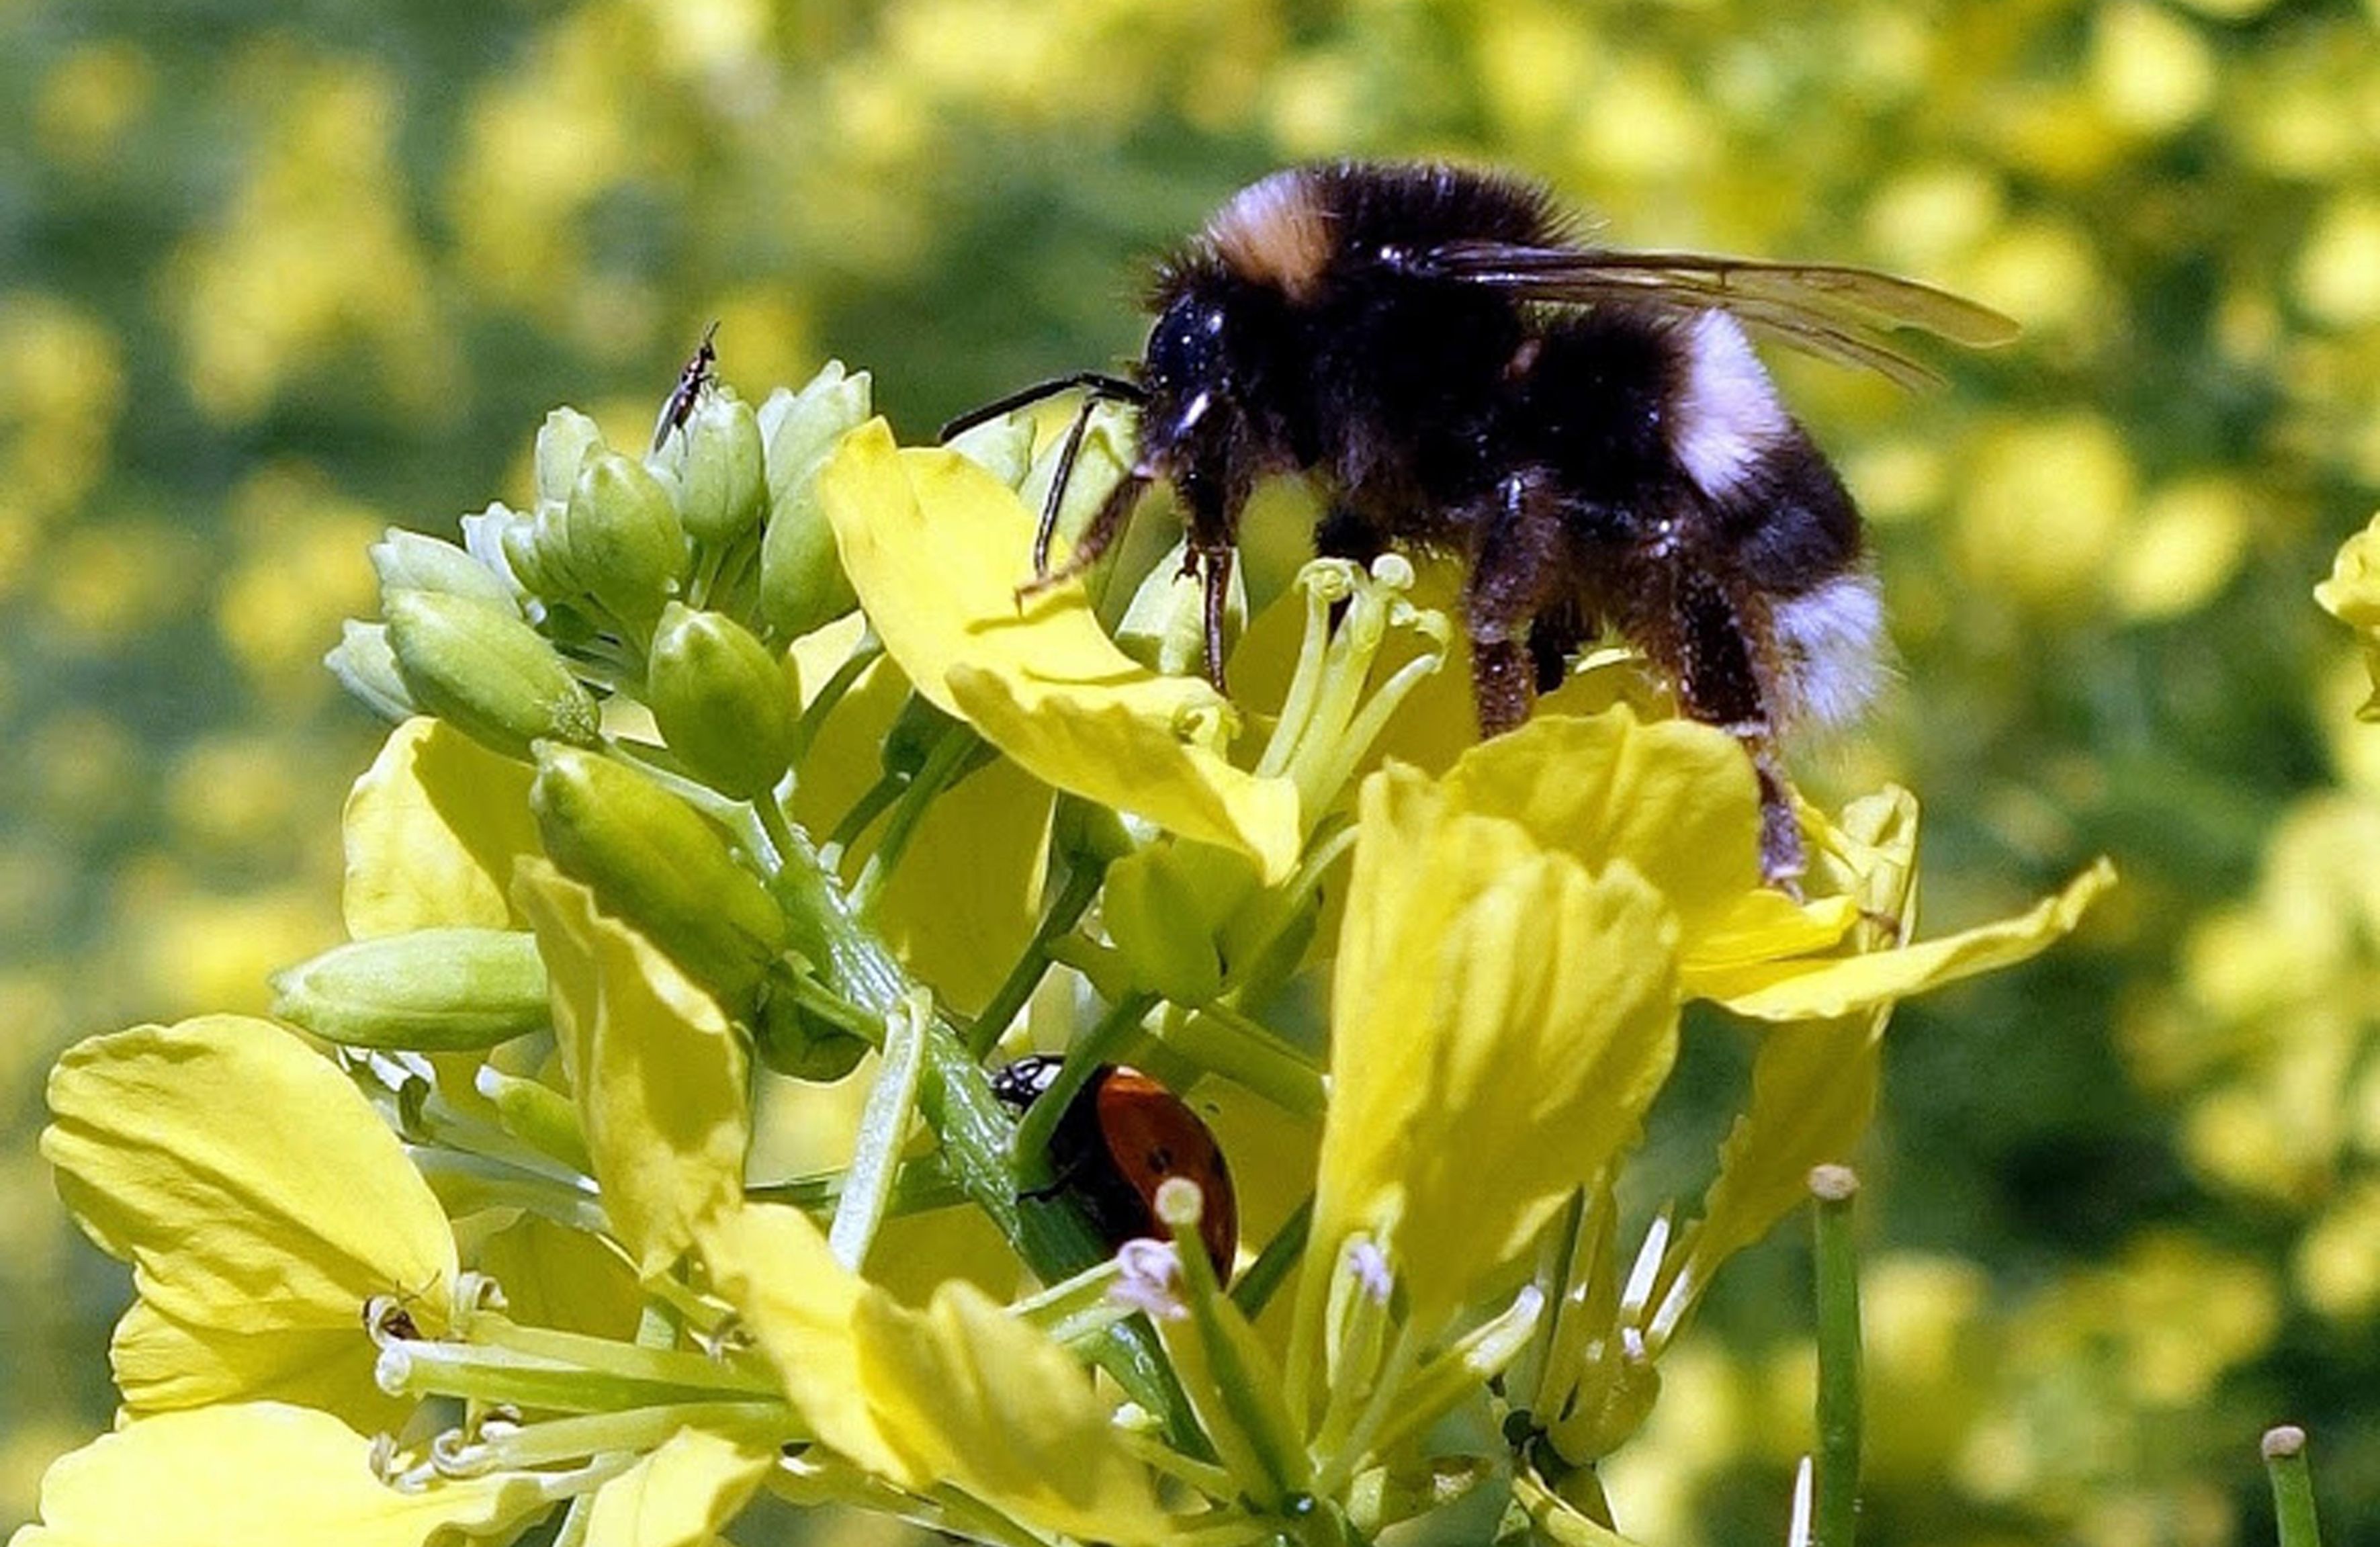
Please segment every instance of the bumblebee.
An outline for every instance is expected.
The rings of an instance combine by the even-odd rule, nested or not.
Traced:
[[[1729,731],[1747,747],[1761,793],[1763,874],[1789,886],[1806,863],[1777,742],[1791,726],[1852,720],[1881,679],[1882,612],[1854,505],[1840,477],[1779,398],[1751,342],[1751,332],[1911,384],[1935,378],[1886,335],[1910,326],[1969,347],[2006,343],[2017,327],[2000,313],[1924,285],[1862,269],[1594,247],[1543,186],[1505,175],[1441,164],[1344,162],[1282,170],[1243,189],[1158,268],[1147,301],[1156,322],[1129,376],[1087,372],[1030,387],[953,422],[945,436],[1061,391],[1084,390],[1035,548],[1038,587],[1096,563],[1150,483],[1171,484],[1187,529],[1185,569],[1203,580],[1205,674],[1222,687],[1223,607],[1243,509],[1262,477],[1306,475],[1325,496],[1317,553],[1366,562],[1392,545],[1455,554],[1466,568],[1461,602],[1479,729],[1489,737],[1519,725],[1585,641],[1609,631],[1635,646],[1670,683],[1685,714]],[[1059,496],[1096,401],[1137,407],[1136,457],[1059,569],[1048,562]]]

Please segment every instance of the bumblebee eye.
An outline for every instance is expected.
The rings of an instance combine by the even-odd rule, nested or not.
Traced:
[[[1227,323],[1222,308],[1185,298],[1163,314],[1151,331],[1144,363],[1149,385],[1159,392],[1188,393],[1220,383],[1224,369],[1222,343]]]

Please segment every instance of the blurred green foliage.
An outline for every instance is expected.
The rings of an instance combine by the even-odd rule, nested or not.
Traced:
[[[1820,798],[1902,778],[1925,799],[1935,925],[2010,910],[2104,849],[2128,877],[2077,944],[2034,968],[1902,1013],[1869,1162],[1872,1542],[2149,1544],[2269,1539],[2255,1435],[2283,1416],[2307,1425],[2334,1519],[2380,1509],[2380,731],[2355,725],[2354,645],[2306,596],[2380,485],[2380,59],[2372,11],[2336,0],[1876,0],[1839,5],[1014,0],[550,0],[541,4],[22,0],[0,7],[0,1511],[23,1518],[40,1467],[104,1419],[103,1338],[124,1292],[112,1267],[76,1245],[31,1148],[49,1056],[91,1029],[262,1004],[264,973],[338,939],[335,803],[378,734],[317,665],[342,617],[371,608],[364,543],[391,522],[449,534],[455,514],[527,489],[528,431],[553,402],[577,401],[632,444],[706,321],[718,318],[725,375],[753,396],[834,354],[868,368],[904,435],[1039,375],[1123,359],[1137,347],[1137,267],[1252,176],[1307,156],[1448,153],[1525,169],[1601,214],[1615,243],[1872,262],[1976,295],[2026,322],[2017,348],[1945,364],[1954,386],[1927,397],[1795,359],[1779,372],[1869,511],[1903,659],[1903,684],[1870,730],[1805,761]],[[1743,1263],[1671,1370],[1655,1430],[1612,1472],[1646,1541],[1774,1540],[1804,1424],[1806,1272],[1789,1242]],[[1709,1027],[1692,1054],[1706,1091],[1741,1076],[1743,1033]]]

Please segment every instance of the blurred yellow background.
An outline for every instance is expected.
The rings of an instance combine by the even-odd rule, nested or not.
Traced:
[[[1872,1494],[1864,1528],[1874,1543],[2205,1543],[2271,1539],[2254,1443],[2268,1421],[2305,1421],[2332,1520],[2380,1517],[2380,729],[2359,726],[2353,642],[2307,596],[2380,486],[2380,8],[2331,0],[1939,0],[1938,4],[1170,3],[1166,0],[592,0],[514,5],[14,0],[0,16],[0,1524],[29,1517],[41,1468],[106,1420],[105,1334],[125,1295],[119,1270],[75,1239],[32,1150],[48,1059],[74,1037],[134,1021],[263,1005],[265,972],[337,939],[338,804],[378,733],[318,665],[344,617],[373,605],[363,544],[392,522],[450,536],[456,515],[524,492],[538,417],[570,400],[633,443],[706,321],[719,319],[723,373],[750,398],[835,355],[877,372],[878,400],[905,436],[1036,377],[1129,358],[1145,262],[1253,176],[1304,157],[1445,154],[1510,164],[1600,214],[1612,243],[1874,263],[1975,295],[2025,322],[2014,349],[1942,363],[1953,385],[1926,396],[1798,359],[1778,372],[1870,514],[1901,656],[1900,684],[1870,730],[1808,756],[1815,796],[1905,780],[1926,804],[1929,919],[1944,927],[2020,906],[2103,850],[2128,878],[2082,941],[2032,969],[1900,1013],[1869,1177]],[[1807,1401],[1802,1246],[1782,1239],[1737,1266],[1670,1371],[1654,1431],[1611,1471],[1647,1542],[1777,1541]],[[1704,1163],[1748,1033],[1702,1026],[1650,1169]]]

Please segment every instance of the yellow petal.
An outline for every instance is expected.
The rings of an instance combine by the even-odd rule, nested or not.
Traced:
[[[1705,1197],[1701,1215],[1672,1253],[1657,1290],[1659,1305],[1649,1320],[1663,1339],[1677,1327],[1727,1259],[1766,1236],[1778,1220],[1809,1198],[1808,1175],[1816,1164],[1847,1162],[1869,1125],[1880,1085],[1880,1040],[1891,1009],[1889,1004],[1862,1014],[1774,1028],[1765,1035],[1755,1055],[1749,1108],[1736,1122],[1720,1152],[1720,1174]]]
[[[1532,1469],[1517,1469],[1513,1479],[1513,1492],[1535,1529],[1534,1536],[1556,1547],[1635,1547],[1632,1540],[1596,1521],[1548,1489]]]
[[[1233,715],[1219,693],[1199,679],[1161,676],[1131,661],[1102,633],[1080,587],[1069,584],[1021,601],[1016,589],[1027,580],[1032,516],[998,480],[954,452],[921,449],[899,453],[880,420],[852,433],[821,476],[820,489],[848,574],[880,638],[919,691],[945,712],[967,720],[1017,763],[1052,786],[1136,814],[1182,835],[1234,848],[1259,860],[1269,882],[1287,876],[1302,841],[1294,789],[1285,779],[1261,779],[1233,767],[1221,756]]]
[[[1481,744],[1461,757],[1444,779],[1448,798],[1459,808],[1504,817],[1525,827],[1539,847],[1571,854],[1591,871],[1617,859],[1628,862],[1670,902],[1688,946],[1729,920],[1747,894],[1759,888],[1759,810],[1751,762],[1733,737],[1690,720],[1643,723],[1624,705],[1587,718],[1541,714],[1519,729]]]
[[[519,921],[505,895],[516,857],[540,851],[527,799],[531,772],[526,765],[497,756],[436,719],[416,718],[397,727],[349,796],[343,819],[346,874],[342,902],[348,932],[356,940],[434,927],[517,928]]]
[[[329,1411],[359,1427],[379,1431],[403,1423],[411,1404],[386,1396],[372,1380],[371,1349],[358,1343],[359,1318],[344,1326],[244,1332],[185,1325],[137,1299],[120,1319],[109,1341],[109,1358],[116,1384],[135,1415],[244,1401],[284,1401]]]
[[[379,1480],[370,1468],[371,1441],[330,1415],[300,1407],[257,1403],[165,1414],[134,1422],[58,1460],[42,1480],[40,1522],[11,1538],[11,1547],[236,1547],[336,1542],[342,1547],[417,1547],[443,1531],[476,1538],[507,1537],[552,1506],[532,1478],[516,1472],[469,1480],[435,1480],[420,1492],[401,1492]]]
[[[132,1262],[144,1315],[129,1320],[119,1343],[127,1401],[135,1408],[273,1391],[378,1423],[388,1418],[388,1403],[370,1383],[374,1350],[362,1327],[365,1303],[377,1295],[399,1295],[426,1333],[442,1331],[456,1256],[446,1217],[396,1139],[361,1094],[336,1068],[280,1026],[242,1017],[208,1017],[170,1027],[147,1026],[82,1042],[63,1056],[49,1083],[54,1121],[42,1139],[67,1202],[101,1247]]]
[[[1836,1017],[2028,959],[2072,931],[2085,910],[2116,880],[2113,865],[2102,858],[2056,895],[2020,916],[1904,947],[1847,956],[1768,961],[1699,975],[1693,991],[1739,1014],[1760,1019],[1782,1021]]]
[[[503,1287],[505,1314],[516,1322],[625,1340],[633,1340],[645,1302],[634,1273],[616,1246],[599,1236],[527,1213],[482,1241],[471,1264]]]
[[[1115,1441],[1111,1415],[1084,1369],[1064,1350],[962,1280],[941,1285],[923,1312],[906,1309],[880,1293],[862,1298],[853,1322],[862,1371],[878,1423],[926,1477],[944,1479],[1026,1524],[1085,1540],[1126,1544],[1172,1541],[1175,1533],[1156,1502],[1146,1472]]]
[[[878,1426],[862,1380],[852,1320],[868,1286],[833,1257],[822,1234],[799,1211],[778,1205],[747,1204],[702,1223],[699,1240],[702,1257],[718,1292],[735,1307],[762,1356],[775,1370],[788,1398],[821,1442],[862,1468],[905,1486],[929,1486]]]
[[[1741,894],[1731,907],[1706,932],[1687,941],[1682,965],[1685,995],[1694,998],[1701,975],[1781,956],[1806,956],[1837,945],[1861,916],[1856,899],[1840,894],[1798,903],[1780,891],[1761,887]]]
[[[591,892],[540,859],[523,862],[514,892],[538,937],[552,985],[556,1032],[577,1101],[582,1127],[613,1229],[648,1277],[665,1272],[692,1243],[698,1222],[741,1200],[749,1127],[747,1050],[713,998],[690,981],[665,954],[632,930],[597,910]]]
[[[1313,1251],[1328,1265],[1351,1230],[1386,1234],[1421,1325],[1463,1305],[1484,1277],[1520,1251],[1560,1202],[1632,1139],[1675,1054],[1676,921],[1661,896],[1625,863],[1592,874],[1571,854],[1538,847],[1518,824],[1468,811],[1410,771],[1390,770],[1367,780],[1334,994],[1331,1102],[1320,1153]]]
[[[769,1435],[738,1437],[686,1428],[642,1458],[630,1470],[604,1484],[594,1495],[586,1539],[587,1547],[706,1547],[751,1498],[778,1457],[778,1446]]]
[[[1754,1065],[1750,1103],[1721,1149],[1719,1175],[1706,1195],[1700,1215],[1665,1257],[1647,1325],[1656,1353],[1687,1316],[1726,1259],[1765,1236],[1779,1218],[1806,1200],[1812,1167],[1848,1161],[1873,1115],[1880,1078],[1880,1042],[1893,1006],[1888,1000],[1842,1017],[1776,1027],[1762,1039]],[[1869,949],[1914,924],[1912,899],[1918,832],[1917,803],[1904,789],[1889,788],[1847,806],[1839,822],[1826,824],[1813,876],[1841,888],[1829,901],[1851,910],[1835,935],[1854,949]],[[1791,954],[1782,932],[1768,941],[1779,950],[1745,950],[1733,964],[1708,956],[1684,974],[1685,993],[1694,994],[1702,979],[1767,956]],[[1812,919],[1825,910],[1822,903],[1793,911]]]

